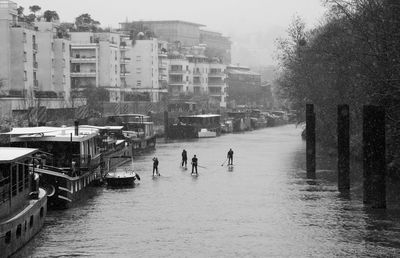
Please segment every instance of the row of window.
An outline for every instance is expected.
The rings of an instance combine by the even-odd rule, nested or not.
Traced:
[[[6,244],[10,244],[11,243],[12,233],[10,229],[5,235],[5,242]],[[22,224],[19,224],[17,227],[15,234],[16,235],[16,239],[18,239],[21,237],[22,233]],[[30,230],[33,226],[34,222],[34,215],[31,215],[30,218],[29,222],[29,226]],[[44,209],[45,208],[41,207],[39,217],[41,220],[44,216]],[[25,221],[24,226],[24,234],[27,230],[27,221]]]

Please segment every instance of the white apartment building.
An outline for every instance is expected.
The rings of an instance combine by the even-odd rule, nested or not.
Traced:
[[[125,85],[125,80],[129,73],[125,66],[129,63],[129,59],[125,57],[125,52],[130,50],[125,44],[121,44],[123,35],[118,33],[108,32],[97,33],[89,32],[71,32],[71,89],[78,92],[89,87],[103,87],[110,93],[110,102],[117,102],[122,100],[121,88]]]
[[[192,87],[191,80],[191,73],[189,65],[189,61],[184,55],[177,53],[173,53],[168,54],[169,62],[169,74],[168,91],[171,97],[178,97],[182,95],[187,95],[190,91],[190,87]]]
[[[68,79],[69,75],[67,62],[69,54],[65,54],[66,66],[63,70],[59,70],[52,64],[52,58],[56,59],[54,53],[51,48],[52,42],[65,40],[54,39],[55,35],[53,30],[45,31],[39,31],[39,27],[52,27],[51,23],[46,23],[35,25],[18,22],[17,15],[17,4],[11,1],[5,0],[0,0],[0,94],[1,116],[12,115],[12,110],[25,110],[31,107],[40,105],[49,108],[57,108],[69,106],[68,95],[64,93],[68,90]],[[53,77],[62,75],[63,79],[65,75],[65,84],[57,84]]]
[[[131,61],[127,66],[128,71],[130,71],[126,79],[127,85],[134,92],[148,93],[151,102],[160,102],[163,93],[164,94],[168,91],[164,88],[163,90],[162,81],[160,85],[160,63],[159,59],[160,53],[157,38],[150,39],[136,40],[132,47],[127,53]],[[160,62],[162,67],[165,66],[165,60]],[[161,66],[162,71],[161,77],[165,72]]]
[[[169,76],[168,69],[169,65],[168,52],[168,42],[159,40],[158,43],[158,62],[159,79],[158,77],[159,82],[159,86],[166,94],[168,91],[168,81]]]
[[[68,100],[70,99],[70,42],[69,40],[57,37],[57,28],[60,23],[50,22],[36,22],[35,25],[37,28],[37,34],[38,49],[36,66],[37,64],[37,75],[39,84],[38,87],[40,91],[48,95],[51,93],[56,94],[56,96],[64,98]]]

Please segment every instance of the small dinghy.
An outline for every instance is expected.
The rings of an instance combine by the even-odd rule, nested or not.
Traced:
[[[119,187],[132,186],[134,185],[136,180],[140,180],[140,176],[137,174],[132,170],[128,171],[129,170],[125,170],[119,171],[118,170],[114,172],[110,172],[106,174],[105,179],[106,181],[108,186],[113,187]]]

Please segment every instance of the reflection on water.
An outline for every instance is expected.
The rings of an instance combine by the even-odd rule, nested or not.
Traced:
[[[113,257],[266,257],[270,256],[287,257],[313,257],[355,256],[359,257],[396,256],[400,255],[400,212],[396,210],[380,211],[366,209],[362,203],[361,173],[357,166],[352,169],[352,190],[346,194],[337,193],[335,160],[320,154],[317,160],[317,180],[307,180],[305,169],[305,143],[301,141],[300,132],[293,125],[238,134],[232,134],[213,139],[204,139],[187,142],[179,141],[159,143],[155,152],[136,158],[133,167],[142,179],[135,188],[119,189],[97,188],[93,197],[68,210],[49,212],[45,227],[16,257],[80,256]],[[199,159],[199,177],[190,176],[191,166],[186,170],[179,167],[181,149],[187,149],[189,160],[195,153]],[[230,147],[235,153],[233,170],[221,165]],[[152,156],[158,156],[161,176],[152,178]]]

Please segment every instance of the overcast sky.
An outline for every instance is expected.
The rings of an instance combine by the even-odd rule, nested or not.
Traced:
[[[284,35],[287,28],[294,14],[301,15],[310,27],[318,23],[325,11],[321,4],[321,0],[199,0],[195,1],[189,0],[113,0],[109,1],[97,0],[16,0],[17,4],[25,8],[25,14],[29,13],[29,6],[36,5],[42,6],[42,10],[55,10],[60,15],[61,21],[73,22],[76,17],[83,13],[89,13],[93,19],[100,21],[101,25],[105,27],[118,27],[118,23],[127,20],[182,20],[204,24],[208,29],[220,32],[231,37],[234,44],[234,49],[248,47],[249,51],[264,50],[265,64],[273,62],[271,57],[273,50],[273,43],[276,37]],[[238,57],[235,61],[250,65],[252,65]],[[248,43],[242,38],[251,38],[252,42]]]

